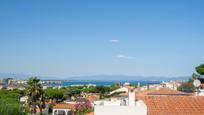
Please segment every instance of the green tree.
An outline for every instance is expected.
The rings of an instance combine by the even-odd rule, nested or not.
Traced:
[[[193,72],[192,79],[198,79],[202,82],[200,83],[204,83],[204,77],[203,79],[204,71],[204,64],[202,64],[196,67],[195,68],[195,69],[197,73],[198,74],[194,73]]]
[[[77,88],[72,88],[68,89],[68,91],[64,93],[64,97],[67,98],[76,97],[81,95],[81,90]]]
[[[199,74],[198,76],[195,72],[194,74],[193,72],[192,77],[193,80],[199,78]]]
[[[1,101],[0,99],[0,114],[3,115],[27,115],[24,110],[24,109],[20,104],[16,104],[8,103],[5,101]]]
[[[23,97],[23,91],[17,90],[6,90],[2,89],[1,91],[0,89],[0,115],[26,115],[25,110],[19,101],[19,99],[22,95]]]
[[[178,88],[179,91],[194,91],[195,89],[195,87],[194,87],[192,82],[183,82]]]
[[[202,64],[196,67],[196,72],[200,74],[200,75],[204,75],[204,64]]]
[[[42,87],[40,83],[40,80],[35,77],[31,77],[28,81],[28,85],[26,89],[26,94],[28,97],[27,105],[28,109],[29,112],[33,114],[37,114],[36,113],[37,106],[40,110],[41,115],[42,113],[42,109],[45,107],[44,94]]]
[[[64,89],[46,89],[45,91],[44,89],[46,99],[49,100],[50,105],[51,104],[55,104],[57,102],[63,101],[64,99],[64,94],[66,90]]]
[[[96,92],[99,93],[100,93],[100,97],[101,99],[104,98],[105,95],[110,92],[110,87],[106,86],[96,86]]]

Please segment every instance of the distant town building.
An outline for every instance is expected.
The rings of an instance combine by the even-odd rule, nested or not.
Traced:
[[[129,82],[125,82],[123,85],[124,86],[130,86],[130,83]]]
[[[8,85],[10,80],[13,80],[13,78],[1,78],[0,81],[0,85]]]
[[[120,88],[115,90],[109,93],[111,94],[123,92],[126,93],[128,92],[128,87],[120,87]]]
[[[23,103],[27,103],[28,97],[29,96],[22,96],[24,97],[20,97],[20,102]]]
[[[147,115],[147,108],[143,101],[141,100],[137,100],[136,102],[135,94],[135,90],[133,89],[129,89],[128,93],[128,97],[127,98],[123,97],[119,98],[115,98],[107,100],[103,100],[95,101],[94,114],[95,115]]]
[[[165,88],[171,88],[169,89],[177,90],[177,88],[182,84],[180,83],[175,81],[165,82],[163,81],[161,84],[162,87]]]

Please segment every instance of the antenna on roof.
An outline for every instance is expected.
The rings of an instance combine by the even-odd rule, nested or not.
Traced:
[[[201,84],[200,80],[197,79],[193,81],[193,85],[195,86],[196,90],[196,96],[199,96],[199,88]]]
[[[200,80],[196,79],[197,80],[194,80],[193,84],[195,87],[199,87],[201,84]]]

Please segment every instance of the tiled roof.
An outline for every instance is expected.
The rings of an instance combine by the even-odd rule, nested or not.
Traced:
[[[203,88],[204,88],[204,84],[201,84],[200,87]]]
[[[204,97],[194,96],[144,96],[142,100],[144,101],[147,106],[148,111],[148,115],[204,115]]]
[[[71,109],[76,108],[75,104],[66,104],[62,103],[64,104],[57,104],[52,108],[56,108],[61,109],[59,108],[67,109]]]
[[[169,95],[173,96],[182,95],[189,96],[193,94],[190,94],[178,91],[167,88],[161,88],[157,90],[156,89],[148,90],[140,92],[137,92],[136,94],[136,98],[139,98],[145,96],[150,96],[152,95],[157,96],[155,95],[159,96],[164,95]]]
[[[88,113],[85,115],[94,115],[94,112],[90,112],[92,113]]]
[[[37,108],[36,111],[38,113],[41,111],[39,110],[41,109]],[[44,110],[46,109],[42,109],[42,112],[46,111]]]
[[[125,97],[128,96],[128,93],[122,93],[118,95]]]
[[[141,91],[136,93],[136,98],[138,98],[146,96],[148,96],[146,95],[154,90],[144,90],[146,91]]]
[[[87,99],[92,102],[100,99],[98,98],[100,97],[94,96],[90,96],[85,99]]]
[[[187,93],[182,92],[170,89],[166,88],[160,88],[159,90],[155,90],[147,93],[149,95],[187,95]]]

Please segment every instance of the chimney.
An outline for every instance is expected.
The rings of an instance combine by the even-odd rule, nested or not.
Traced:
[[[204,96],[204,89],[196,89],[195,95],[198,96]]]
[[[129,106],[135,106],[136,102],[135,104],[135,90],[133,89],[129,89]]]
[[[137,88],[141,87],[140,86],[140,82],[138,82]]]

